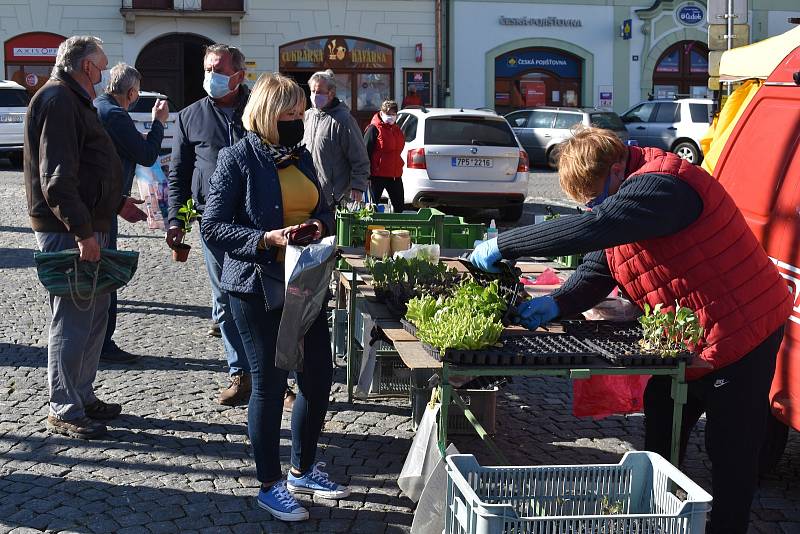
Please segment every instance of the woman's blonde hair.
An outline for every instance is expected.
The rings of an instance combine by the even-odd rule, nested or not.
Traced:
[[[248,101],[243,112],[243,124],[246,129],[257,134],[266,142],[272,144],[278,144],[279,138],[277,127],[278,117],[285,112],[301,107],[305,110],[306,104],[306,98],[302,89],[294,80],[278,73],[265,73],[260,76],[253,87]]]
[[[613,131],[592,127],[579,127],[573,130],[571,137],[559,145],[558,171],[560,184],[565,193],[576,201],[584,203],[598,196],[603,191],[604,183],[610,172],[612,165],[623,160],[627,152],[627,148]]]

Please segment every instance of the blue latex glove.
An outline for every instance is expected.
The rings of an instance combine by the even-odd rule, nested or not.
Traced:
[[[518,317],[517,322],[521,325],[530,330],[534,330],[540,326],[558,317],[560,313],[559,307],[553,298],[549,296],[545,296],[532,299],[524,302],[518,306],[517,311]]]
[[[475,266],[487,272],[496,273],[500,272],[499,267],[493,265],[503,258],[499,250],[496,237],[494,239],[483,241],[474,249],[469,258],[470,262]]]

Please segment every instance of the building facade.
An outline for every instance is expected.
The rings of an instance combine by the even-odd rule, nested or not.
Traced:
[[[595,106],[621,111],[648,97],[707,96],[708,33],[706,0],[309,0],[0,0],[0,32],[4,45],[0,50],[5,78],[19,82],[33,92],[46,81],[59,43],[70,34],[93,34],[102,38],[111,64],[122,61],[136,66],[145,76],[141,88],[166,93],[179,108],[202,97],[202,47],[218,41],[241,47],[247,58],[248,80],[251,84],[261,72],[281,71],[306,84],[312,72],[330,67],[337,75],[340,96],[364,125],[386,97],[400,101],[412,85],[427,104],[491,108],[503,112],[534,105]],[[792,28],[787,19],[800,16],[800,0],[749,0],[748,41],[760,40]]]
[[[712,96],[708,88],[708,27],[706,2],[698,0],[546,0],[507,1],[456,0],[449,5],[446,31],[450,34],[445,88],[450,104],[467,107],[489,107],[501,112],[533,106],[580,106],[608,108],[620,112],[647,98],[700,97]],[[747,39],[751,42],[782,33],[794,26],[787,19],[800,16],[800,2],[796,0],[749,0]]]
[[[348,104],[360,120],[367,122],[385,97],[401,100],[411,84],[429,105],[433,103],[435,24],[433,0],[295,0],[291,1],[259,0],[0,0],[0,29],[4,43],[2,60],[5,78],[16,80],[33,92],[47,80],[59,42],[73,34],[93,34],[103,39],[110,64],[122,61],[137,67],[143,74],[142,89],[163,92],[180,108],[202,97],[202,59],[204,46],[218,41],[240,47],[247,59],[248,80],[251,84],[261,72],[282,71],[305,85],[313,71],[332,68],[338,77],[338,97]]]

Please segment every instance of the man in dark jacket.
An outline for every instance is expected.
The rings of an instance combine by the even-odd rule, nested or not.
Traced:
[[[123,175],[123,195],[130,195],[136,165],[151,166],[156,162],[160,149],[168,114],[167,102],[163,100],[157,101],[152,110],[152,126],[146,138],[141,136],[127,110],[138,100],[141,76],[137,70],[126,64],[120,63],[111,69],[109,85],[105,89],[105,93],[97,97],[94,102],[100,120],[114,143],[118,155],[122,163]],[[117,293],[111,294],[106,332],[100,360],[116,363],[128,363],[136,360],[139,357],[119,348],[112,338],[115,331],[117,311]],[[117,249],[118,222],[114,218],[109,236],[108,248]]]
[[[203,86],[209,96],[189,105],[178,114],[169,174],[169,220],[166,241],[170,247],[183,240],[185,229],[177,216],[179,207],[192,197],[197,210],[202,212],[209,187],[209,180],[216,168],[218,152],[223,147],[231,146],[245,135],[241,117],[249,94],[243,82],[245,74],[245,57],[239,49],[222,44],[215,44],[206,49],[204,60],[205,76]],[[231,381],[229,387],[220,391],[218,402],[224,405],[239,405],[248,403],[251,390],[249,367],[240,336],[231,316],[228,294],[219,287],[225,253],[208,244],[201,235],[201,242],[212,291],[212,319],[219,329],[225,348]],[[214,335],[214,326],[208,334]]]
[[[25,116],[24,171],[28,210],[39,249],[48,252],[79,248],[81,261],[98,262],[101,254],[100,247],[106,245],[112,221],[118,214],[130,222],[146,219],[146,215],[136,208],[132,199],[122,197],[122,167],[111,140],[99,120],[92,104],[96,89],[103,81],[107,60],[98,38],[89,36],[73,36],[63,42],[59,47],[51,79],[34,95]],[[94,438],[106,432],[103,421],[120,415],[121,405],[102,402],[96,397],[93,388],[107,320],[108,295],[97,296],[90,300],[57,297],[50,295],[52,318],[49,331],[48,354],[49,412],[47,424],[49,431],[81,438]]]

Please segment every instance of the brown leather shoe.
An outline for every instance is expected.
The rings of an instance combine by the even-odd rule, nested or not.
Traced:
[[[97,421],[95,421],[87,417],[83,417],[70,420],[63,420],[53,415],[48,415],[46,427],[49,431],[71,437],[85,439],[90,439],[98,437],[105,434],[108,431],[105,425]]]
[[[284,410],[288,411],[292,411],[293,407],[296,397],[296,395],[293,390],[287,387],[284,398],[283,404]]]
[[[251,381],[251,375],[248,373],[240,373],[230,377],[231,382],[228,388],[221,389],[217,400],[219,404],[227,406],[233,406],[246,405],[249,400],[252,386]]]

